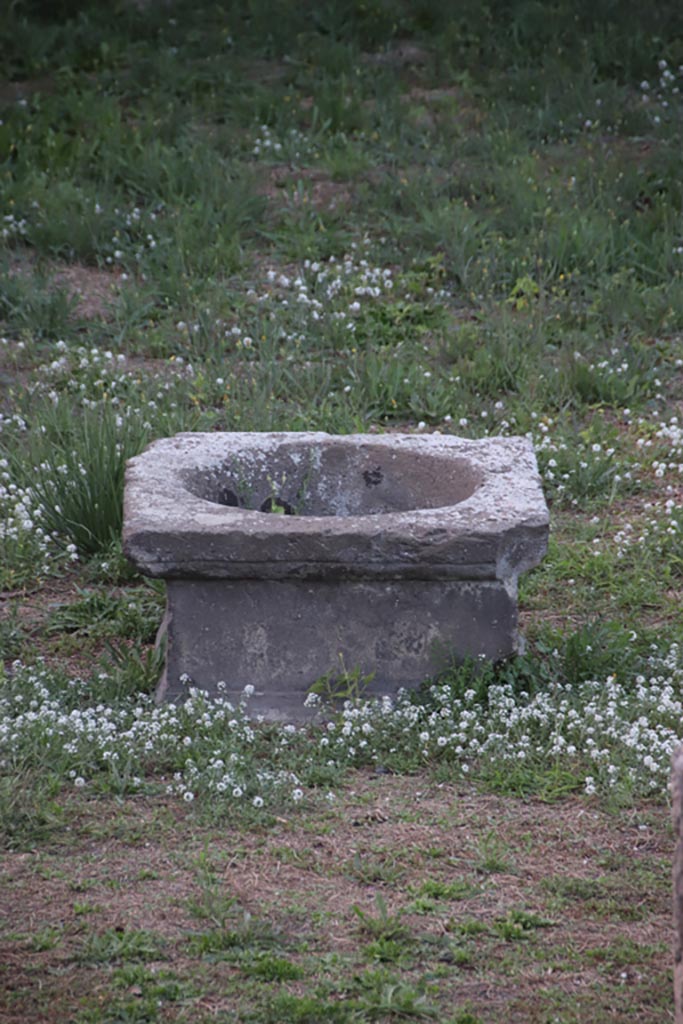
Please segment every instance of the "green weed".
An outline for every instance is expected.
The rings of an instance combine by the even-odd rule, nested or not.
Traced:
[[[106,652],[100,660],[100,670],[97,680],[97,688],[100,699],[115,702],[119,701],[135,694],[147,694],[152,692],[158,683],[164,664],[164,646],[142,649],[122,643],[115,645],[109,642]]]
[[[2,827],[1,840],[4,847],[11,849],[30,849],[38,844],[47,842],[54,838],[64,827],[64,809],[58,798],[60,786],[54,775],[34,772],[19,765],[16,771],[7,770],[0,778],[0,802]]]
[[[0,660],[17,658],[27,638],[27,634],[19,616],[19,603],[15,601],[9,604],[4,616],[0,621]]]
[[[327,703],[337,703],[348,700],[353,701],[363,698],[374,677],[374,673],[368,674],[363,674],[359,666],[348,671],[340,654],[341,671],[326,673],[310,687],[309,693],[315,697]]]
[[[386,903],[381,895],[377,894],[374,899],[377,910],[377,914],[372,914],[357,905],[353,905],[353,913],[359,918],[361,931],[377,940],[399,940],[407,938],[408,930],[406,925],[402,920],[401,913],[393,914],[389,913]]]
[[[404,940],[387,938],[383,936],[367,944],[364,950],[364,954],[367,959],[378,963],[387,964],[391,963],[403,966],[411,959],[409,948]]]
[[[622,935],[615,941],[599,948],[586,950],[585,954],[589,960],[612,969],[627,966],[654,958],[661,950],[663,946],[643,944]]]
[[[388,973],[384,968],[365,971],[358,979],[359,1000],[364,1012],[372,1019],[385,1017],[403,1019],[432,1019],[439,1016],[438,1008],[430,1001],[427,993],[421,988],[406,982]]]
[[[226,929],[228,921],[234,917],[237,907],[236,898],[225,893],[215,869],[209,859],[207,851],[205,849],[197,860],[195,866],[196,878],[199,894],[188,902],[188,908],[192,914],[201,919],[207,920],[217,929],[222,930]]]
[[[513,871],[513,866],[510,859],[509,851],[494,830],[490,830],[478,843],[475,852],[474,868],[479,874],[486,875],[504,873],[509,873]]]
[[[87,555],[106,548],[120,534],[122,521],[123,481],[126,459],[140,451],[151,435],[142,418],[122,418],[113,408],[85,409],[75,418],[65,404],[61,403],[39,417],[43,428],[33,433],[28,452],[7,451],[17,479],[30,485],[34,497],[40,504],[42,522],[62,539],[65,545],[72,544],[74,552],[80,551]]]
[[[528,938],[536,929],[549,927],[552,922],[544,919],[538,915],[518,910],[511,910],[504,919],[496,921],[493,926],[495,932],[506,941],[513,941]]]
[[[300,980],[304,975],[303,969],[298,965],[284,958],[265,953],[257,956],[250,962],[246,962],[241,965],[242,972],[246,975],[266,982]]]
[[[461,900],[477,894],[479,891],[478,887],[471,884],[464,880],[457,880],[450,882],[443,881],[435,879],[428,879],[419,886],[419,894],[438,900],[453,901]]]
[[[60,942],[62,938],[62,928],[53,926],[47,926],[32,934],[30,938],[29,943],[30,949],[35,952],[43,952],[55,948]]]
[[[389,885],[393,885],[400,881],[405,874],[405,869],[392,854],[388,853],[383,856],[362,853],[358,850],[354,855],[348,867],[349,874],[366,884],[384,883]]]
[[[246,911],[234,914],[233,921],[234,927],[230,928],[222,926],[190,936],[187,945],[188,952],[194,955],[238,960],[242,962],[245,952],[249,950],[249,963],[253,962],[252,958],[260,952],[268,952],[275,946],[280,945],[280,938],[268,921],[256,918]]]
[[[93,933],[87,936],[78,957],[81,962],[93,964],[121,961],[149,961],[163,958],[164,941],[157,935],[146,930],[108,929],[101,933]]]
[[[289,1024],[317,1024],[324,1019],[332,1024],[351,1024],[358,1019],[357,1012],[357,1004],[349,1002],[325,1001],[312,996],[297,996],[287,993],[282,993],[272,998],[265,1007],[252,1016],[254,1023],[258,1020],[259,1024],[280,1024],[285,1021]]]
[[[160,600],[163,596],[158,585],[147,585],[139,588],[132,588],[121,594],[76,588],[77,600],[69,603],[57,606],[52,613],[46,631],[50,633],[66,633],[82,636],[127,638],[149,642],[153,641],[157,631],[162,611]]]
[[[0,322],[11,324],[14,329],[44,349],[48,347],[49,340],[68,332],[75,318],[76,301],[66,288],[55,282],[46,271],[39,269],[35,271],[29,266],[10,269],[11,264],[6,264],[0,271]]]

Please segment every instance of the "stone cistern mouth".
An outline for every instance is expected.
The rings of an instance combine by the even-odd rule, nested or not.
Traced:
[[[276,451],[256,448],[208,467],[181,470],[182,484],[189,493],[213,504],[261,513],[314,517],[343,517],[375,515],[454,506],[470,497],[483,483],[482,472],[465,457],[447,458],[413,450],[394,450],[384,445],[365,444],[354,446],[330,442],[319,446],[284,445]]]

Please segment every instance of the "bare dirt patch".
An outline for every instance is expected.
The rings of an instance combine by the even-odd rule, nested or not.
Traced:
[[[335,181],[323,171],[306,168],[298,168],[294,171],[290,166],[278,165],[270,170],[260,189],[261,193],[272,199],[282,199],[286,189],[289,201],[296,206],[306,202],[316,209],[330,211],[348,206],[353,198],[351,187],[345,183]],[[300,196],[296,189],[298,182],[305,183],[305,189]]]
[[[78,263],[68,263],[53,261],[46,264],[42,269],[41,281],[44,277],[45,287],[52,291],[64,291],[73,303],[73,313],[75,317],[87,320],[108,319],[110,308],[123,284],[120,274],[107,270]],[[36,261],[30,253],[16,252],[13,257],[9,272],[11,276],[28,277],[36,273]]]
[[[119,276],[111,272],[78,264],[71,265],[56,265],[53,274],[54,283],[65,290],[75,301],[75,314],[85,319],[107,319],[110,304],[114,301],[121,284]]]
[[[43,75],[21,81],[6,81],[0,82],[0,104],[5,104],[22,101],[28,99],[35,94],[50,95],[56,90],[57,86],[55,79],[52,75]]]
[[[577,799],[554,805],[482,796],[469,786],[438,785],[426,779],[357,774],[334,809],[277,819],[269,827],[207,826],[178,804],[140,798],[117,809],[103,801],[70,801],[70,827],[52,847],[5,855],[0,878],[1,966],[7,1001],[2,1020],[43,1023],[71,1019],[78,1005],[112,997],[112,969],[126,961],[116,944],[137,932],[160,944],[158,957],[146,966],[194,984],[193,1013],[237,1006],[230,987],[240,983],[244,949],[202,954],[198,938],[209,947],[217,925],[196,909],[231,902],[227,927],[243,929],[245,950],[267,932],[279,956],[295,957],[307,977],[288,990],[307,995],[322,981],[334,982],[334,963],[361,973],[371,965],[372,922],[380,920],[379,901],[408,933],[406,977],[436,970],[433,996],[445,1012],[467,1003],[484,1023],[503,1018],[513,1024],[600,1019],[602,1005],[622,1006],[627,985],[629,1014],[608,1019],[644,1022],[667,1019],[671,933],[669,879],[671,840],[666,808],[650,806],[616,816]],[[425,893],[460,882],[463,887],[460,899],[425,899]],[[594,991],[594,1016],[569,1016]],[[563,1000],[568,1016],[546,1017],[546,1008],[556,999]],[[180,1006],[167,1004],[163,1020],[185,1020]],[[92,962],[92,952],[111,941],[112,957]],[[505,961],[508,982],[495,973]],[[514,921],[532,922],[526,931]]]

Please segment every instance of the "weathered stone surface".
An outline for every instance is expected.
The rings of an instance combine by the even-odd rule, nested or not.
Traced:
[[[477,582],[377,581],[177,581],[168,581],[167,664],[159,695],[174,700],[186,694],[188,685],[213,690],[219,680],[225,682],[227,699],[237,700],[246,684],[256,687],[249,708],[268,717],[295,717],[302,714],[305,697],[312,683],[331,670],[359,668],[363,674],[375,673],[369,693],[395,693],[399,687],[415,687],[447,665],[456,650],[460,658],[468,656],[497,659],[514,651],[517,640],[516,601],[500,581]],[[184,673],[190,680],[179,681]]]
[[[234,698],[248,683],[256,688],[252,708],[275,718],[301,715],[305,693],[316,679],[339,666],[340,653],[347,668],[375,674],[373,688],[384,693],[420,683],[450,660],[472,655],[501,658],[517,649],[516,583],[519,573],[540,562],[547,545],[548,516],[531,444],[525,438],[496,438],[477,441],[434,436],[287,434],[184,434],[156,442],[128,464],[123,539],[127,555],[143,572],[169,580],[166,623],[167,665],[158,695],[175,698],[184,692],[179,677],[186,674],[194,685],[211,690],[222,680]]]
[[[451,437],[284,434],[183,434],[156,442],[128,464],[123,541],[128,556],[145,574],[163,577],[308,579],[366,578],[503,579],[539,563],[547,547],[548,519],[532,446],[525,438],[499,438],[471,441]],[[259,511],[273,495],[301,514],[275,515]]]

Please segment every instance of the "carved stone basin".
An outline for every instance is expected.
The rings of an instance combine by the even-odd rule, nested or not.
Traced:
[[[451,661],[474,655],[498,660],[517,650],[517,576],[540,561],[547,547],[548,516],[532,447],[526,438],[493,438],[475,441],[436,435],[329,435],[321,433],[182,434],[155,442],[127,465],[123,548],[142,573],[167,579],[166,664],[157,697],[178,699],[193,685],[214,693],[220,680],[223,694],[235,701],[248,683],[255,689],[249,708],[270,718],[301,718],[306,692],[317,679],[341,666],[374,675],[370,692],[389,693],[418,684]]]

